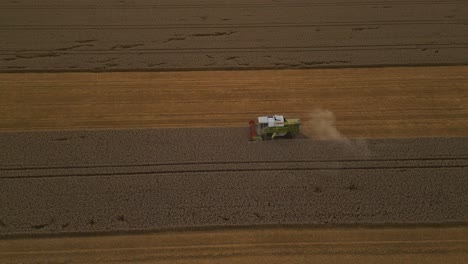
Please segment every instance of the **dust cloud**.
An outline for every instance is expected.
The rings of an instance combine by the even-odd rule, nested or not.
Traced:
[[[332,141],[336,142],[343,143],[345,147],[348,151],[354,152],[358,152],[362,155],[366,157],[371,155],[371,151],[369,150],[368,145],[365,139],[355,139],[351,140],[340,132],[337,128],[335,124],[336,120],[334,113],[328,110],[316,109],[308,115],[308,116],[302,126],[302,134],[309,138],[316,140],[323,140]]]
[[[350,142],[348,138],[340,133],[335,124],[336,120],[335,116],[332,111],[326,110],[317,109],[309,114],[308,119],[306,124],[303,124],[303,130],[302,128],[304,134],[318,140],[333,140],[337,141]]]

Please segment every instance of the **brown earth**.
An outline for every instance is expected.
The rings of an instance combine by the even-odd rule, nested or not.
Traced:
[[[422,263],[447,261],[462,263],[467,254],[466,241],[458,241],[448,225],[461,225],[461,232],[466,232],[467,213],[466,138],[450,138],[353,140],[352,138],[431,137],[466,136],[467,104],[466,67],[430,67],[426,68],[401,68],[225,72],[133,73],[1,74],[1,127],[3,131],[51,129],[154,127],[245,126],[240,128],[159,129],[28,132],[2,132],[0,138],[0,202],[0,230],[2,238],[0,260],[30,263],[55,260],[92,262],[114,260],[215,262],[221,259],[234,262],[307,262],[311,258],[324,263],[349,261]],[[248,142],[245,121],[257,115],[276,111],[302,118],[309,138],[323,135],[312,129],[320,125],[330,130],[333,141],[315,141],[308,138],[259,143]],[[197,238],[190,237],[184,230],[202,227],[271,226],[269,225],[306,225],[279,246],[271,236],[262,239],[262,230],[252,229],[244,232],[261,241],[251,246],[244,246],[244,233],[229,238],[228,246],[213,250],[199,245],[201,240],[213,240],[213,233],[201,232]],[[380,233],[388,223],[409,226],[399,234],[413,234],[394,243],[392,235],[383,233],[382,240],[369,242],[361,229],[353,229],[356,244],[312,242],[308,240],[309,225],[377,225]],[[5,239],[20,236],[105,233],[147,231],[175,229],[173,249],[161,248],[140,236],[103,236],[82,240],[78,238],[59,238],[55,240]],[[414,230],[414,225],[441,224],[436,229],[419,229],[421,236],[443,235],[419,242]],[[333,236],[338,242],[350,236],[346,231],[336,230]],[[93,256],[82,244],[111,245],[96,248]],[[229,235],[229,231],[218,231],[222,235]]]
[[[332,2],[327,0],[297,1],[246,0],[228,1],[207,0],[194,2],[189,0],[131,1],[113,0],[47,1],[23,0],[19,1],[3,1],[0,5],[0,72],[61,71],[171,70],[196,69],[297,68],[406,65],[451,65],[468,63],[468,5],[466,1],[403,1],[345,0]]]
[[[468,229],[460,226],[450,228],[388,228],[378,229],[372,228],[296,229],[292,228],[252,229],[174,233],[170,232],[164,233],[129,236],[80,237],[68,238],[69,237],[11,240],[0,240],[0,259],[5,263],[15,264],[24,263],[312,263],[373,263],[443,263],[462,264],[468,257]]]
[[[245,141],[245,128],[155,130],[0,133],[0,234],[0,263],[87,262],[158,262],[303,263],[312,260],[324,263],[362,262],[369,263],[463,263],[467,256],[466,226],[467,218],[466,138],[351,140],[347,138],[467,137],[467,67],[433,67],[298,71],[286,71],[72,74],[0,74],[0,131],[47,129],[245,126],[246,120],[261,114],[277,112],[302,118],[308,137],[334,139],[320,142],[308,139],[253,145]],[[0,72],[65,71],[127,71],[286,68],[308,68],[407,65],[464,65],[468,64],[467,29],[468,6],[466,1],[319,1],[295,2],[266,0],[226,2],[177,0],[152,2],[147,0],[127,1],[41,1],[25,0],[0,3]],[[164,233],[139,236],[105,236],[81,238],[3,239],[14,236],[128,232],[161,228],[213,226],[273,225],[278,224],[319,224],[322,228],[278,229],[260,229]],[[438,224],[438,228],[397,228],[381,227],[386,224]],[[329,224],[380,224],[375,228],[323,228]]]
[[[159,129],[1,133],[0,142],[0,176],[0,236],[105,233],[210,227],[279,225],[349,225],[466,224],[468,220],[467,138],[388,139],[319,141],[308,139],[282,140],[266,142],[249,142],[247,128]]]
[[[304,122],[304,131],[316,137],[314,129],[324,121],[333,126],[333,117],[323,111],[331,111],[335,116],[337,129],[346,137],[379,138],[450,136],[468,136],[468,67],[454,67],[324,69],[304,70],[186,72],[121,73],[94,73],[0,74],[0,131],[15,130],[105,128],[170,127],[210,127],[245,126],[249,120],[259,115],[280,113],[290,117],[300,117]],[[322,109],[317,116],[316,109]]]

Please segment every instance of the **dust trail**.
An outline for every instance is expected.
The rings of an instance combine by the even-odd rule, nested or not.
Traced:
[[[369,148],[365,139],[357,139],[351,140],[341,133],[340,133],[335,124],[336,120],[334,113],[328,110],[316,109],[310,113],[305,123],[302,128],[302,133],[312,139],[317,140],[325,140],[337,142],[344,144],[346,150],[365,156],[371,155],[371,152]]]
[[[315,139],[322,140],[333,140],[346,142],[350,142],[348,138],[341,134],[338,130],[335,125],[336,118],[332,111],[317,109],[309,114],[309,119],[306,124],[303,128],[304,134],[311,136]]]

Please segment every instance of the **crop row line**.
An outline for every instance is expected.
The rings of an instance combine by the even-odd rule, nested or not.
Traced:
[[[388,162],[411,161],[439,161],[468,160],[468,156],[460,156],[458,157],[445,157],[423,158],[401,158],[379,159],[347,159],[325,160],[290,160],[286,161],[276,160],[259,160],[255,161],[251,160],[247,161],[225,161],[203,162],[159,163],[126,164],[122,165],[121,164],[97,165],[71,166],[46,166],[24,167],[0,167],[0,171],[11,171],[34,170],[48,170],[71,169],[81,169],[104,168],[119,168],[142,167],[171,166],[203,165],[215,165],[238,164],[267,164],[276,163],[274,164],[283,163],[317,163],[332,162],[336,163],[343,162]]]
[[[67,174],[51,175],[41,175],[29,176],[25,175],[21,176],[9,176],[0,178],[1,179],[26,179],[49,178],[83,177],[95,177],[118,176],[144,175],[161,174],[175,174],[198,173],[226,173],[233,172],[237,173],[242,172],[258,172],[273,171],[277,172],[300,171],[326,171],[339,170],[343,171],[354,170],[387,170],[430,169],[464,168],[468,168],[468,165],[444,165],[440,166],[395,166],[387,167],[383,166],[375,167],[369,167],[365,166],[361,167],[356,167],[316,168],[263,168],[259,169],[239,168],[234,169],[190,170],[176,170],[154,171],[134,172],[100,173]]]

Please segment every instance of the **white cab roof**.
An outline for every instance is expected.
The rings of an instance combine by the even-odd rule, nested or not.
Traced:
[[[268,123],[268,117],[266,116],[261,116],[259,117],[258,118],[258,123],[264,124]]]

